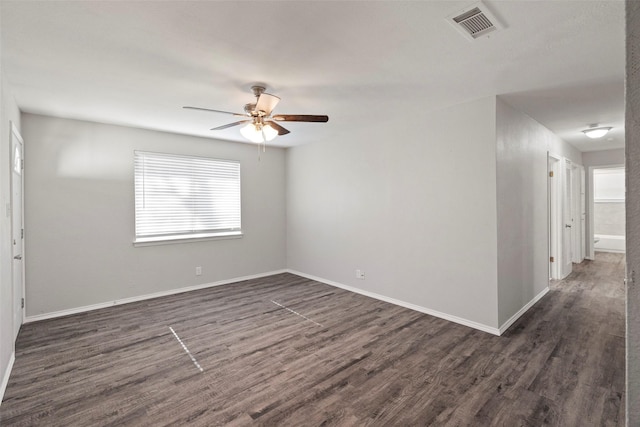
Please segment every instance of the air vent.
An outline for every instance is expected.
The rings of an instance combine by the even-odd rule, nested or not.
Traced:
[[[495,17],[486,7],[483,3],[479,2],[468,7],[448,17],[447,20],[467,38],[471,40],[477,39],[502,28]]]

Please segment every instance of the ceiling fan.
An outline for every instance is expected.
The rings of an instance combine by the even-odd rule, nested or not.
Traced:
[[[328,122],[328,115],[297,115],[281,114],[271,115],[274,109],[280,100],[277,96],[265,93],[265,86],[256,85],[251,88],[256,99],[256,103],[249,103],[244,106],[244,113],[238,113],[198,107],[184,106],[183,108],[188,109],[208,111],[233,115],[239,117],[244,117],[244,119],[235,122],[212,128],[213,131],[223,130],[235,126],[246,124],[240,131],[243,136],[253,142],[262,143],[273,140],[276,136],[289,134],[291,132],[276,122]]]

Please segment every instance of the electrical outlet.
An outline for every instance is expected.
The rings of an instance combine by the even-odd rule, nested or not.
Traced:
[[[362,280],[366,279],[365,278],[365,272],[361,270],[357,269],[359,270],[356,270],[356,278]]]
[[[198,266],[197,266],[195,270],[196,270],[195,274],[197,275],[195,276],[200,276],[202,273],[202,267]]]

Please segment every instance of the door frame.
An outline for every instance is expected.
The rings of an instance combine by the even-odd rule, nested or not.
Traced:
[[[15,264],[13,258],[13,244],[11,255],[12,299],[12,334],[25,322],[26,316],[26,298],[25,275],[25,251],[24,236],[23,231],[20,236],[14,236],[14,218],[13,216],[14,208],[13,185],[14,181],[13,162],[14,164],[13,152],[14,138],[22,145],[21,157],[22,163],[21,167],[22,169],[20,176],[21,184],[21,191],[22,195],[20,203],[21,217],[21,228],[24,229],[24,141],[17,128],[14,123],[10,120],[10,154],[9,158],[10,184],[10,202],[11,221],[10,244],[16,237],[22,239],[22,259],[20,263],[21,273],[21,294],[19,297],[24,300],[24,305],[21,309],[22,313],[20,326],[16,327],[13,323],[15,319],[15,309],[16,295],[14,295],[15,288],[14,279],[14,272]],[[15,339],[17,335],[13,337]]]
[[[625,168],[625,178],[627,173],[625,164],[615,163],[617,164],[603,164],[591,165],[588,167],[587,180],[587,186],[588,190],[587,195],[587,203],[586,212],[588,220],[589,230],[587,234],[586,258],[590,260],[595,260],[594,237],[594,213],[595,209],[594,192],[594,170],[596,169]]]
[[[550,279],[560,279],[561,273],[561,222],[562,218],[561,211],[561,186],[562,182],[561,177],[561,173],[562,157],[549,152],[547,152],[547,179],[548,183],[547,190],[548,212],[548,245],[549,275]],[[554,262],[550,261],[553,256]],[[553,177],[550,175],[553,171]]]
[[[573,188],[573,170],[574,164],[569,158],[563,158],[562,167],[561,202],[561,218],[562,224],[561,231],[561,265],[560,278],[564,279],[572,272],[573,254],[574,249],[573,234]],[[567,233],[566,228],[571,228]]]
[[[586,181],[586,173],[585,168],[582,164],[580,167],[580,182],[581,188],[579,196],[580,200],[580,209],[579,213],[580,217],[580,238],[581,244],[580,251],[580,262],[584,261],[586,257],[587,251],[587,236],[586,232],[587,212]]]
[[[572,203],[571,207],[572,225],[572,261],[575,263],[581,263],[584,258],[584,219],[583,215],[584,211],[584,167],[574,163],[571,170],[572,178]]]

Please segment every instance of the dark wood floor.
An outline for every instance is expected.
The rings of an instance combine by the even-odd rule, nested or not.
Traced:
[[[338,425],[537,426],[613,426],[624,425],[624,323],[623,256],[601,253],[595,261],[582,263],[568,279],[553,284],[550,292],[502,336],[498,337],[292,275],[286,274],[25,325],[19,334],[16,361],[0,411],[1,426],[72,426],[255,425],[288,426]]]

